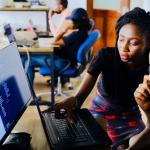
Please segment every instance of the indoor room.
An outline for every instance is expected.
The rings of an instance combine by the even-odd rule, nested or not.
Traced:
[[[150,58],[149,54],[150,46],[150,0],[144,0],[77,0],[0,0],[0,150],[70,150],[83,149],[96,150],[148,150],[150,143],[149,139],[150,131],[150,85],[149,66]]]

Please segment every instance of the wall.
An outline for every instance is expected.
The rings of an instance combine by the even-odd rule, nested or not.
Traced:
[[[120,6],[120,0],[93,0],[93,8],[96,9],[100,9],[115,10],[119,10]]]
[[[69,2],[69,8],[72,10],[75,8],[81,7],[85,9],[87,9],[87,0],[68,0]]]
[[[0,11],[0,21],[1,19],[0,24],[2,25],[6,23],[10,23],[11,25],[14,29],[19,28],[25,28],[30,26],[29,21],[31,19],[33,23],[34,26],[38,28],[38,30],[42,31],[46,31],[47,29],[46,18],[47,20],[46,16],[46,12],[42,11],[44,12],[34,11]]]
[[[144,0],[130,0],[130,9],[133,9],[135,7],[139,7],[144,8]]]
[[[9,23],[13,26],[12,27],[16,29],[17,28],[23,27],[24,28],[29,26],[29,20],[31,19],[33,22],[34,26],[38,28],[41,31],[46,31],[47,27],[46,20],[46,13],[44,12],[36,12],[30,11],[32,12],[27,11],[23,12],[15,12],[9,11],[5,12],[0,11],[0,25],[4,24],[5,23]],[[69,2],[69,9],[72,10],[75,8],[80,7],[87,9],[87,0],[79,0],[81,1],[75,0],[68,0]],[[47,5],[50,9],[54,4],[54,0],[46,0]],[[59,16],[55,18],[54,19],[55,23],[57,24],[59,21]]]
[[[95,28],[99,29],[100,33],[101,33],[101,37],[100,38],[96,43],[94,46],[93,52],[92,52],[93,54],[100,50],[103,47],[110,47],[115,46],[116,39],[115,34],[115,26],[116,22],[120,15],[118,12],[119,11],[107,10],[94,10],[93,15],[94,13]]]
[[[71,11],[72,10],[76,8],[81,7],[85,9],[87,9],[87,0],[68,0],[68,7]],[[53,7],[55,2],[55,0],[48,0],[48,2],[47,3],[49,8]]]
[[[149,0],[145,0],[143,6],[144,9],[145,7],[145,10],[150,11],[150,1]]]
[[[146,10],[146,11],[150,11],[150,0],[131,0],[130,7],[131,5],[131,9],[133,9],[135,7],[140,7]]]

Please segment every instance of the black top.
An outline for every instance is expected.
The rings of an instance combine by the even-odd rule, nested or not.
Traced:
[[[92,60],[88,69],[88,73],[92,75],[97,76],[101,73],[101,77],[100,78],[97,86],[99,91],[103,97],[109,100],[115,104],[121,106],[126,107],[126,108],[130,106],[136,105],[136,103],[134,99],[134,92],[138,86],[139,84],[143,82],[143,76],[148,73],[148,58],[142,69],[129,70],[129,69],[126,64],[121,61],[118,50],[114,48],[103,48],[98,52]]]
[[[75,64],[77,63],[76,55],[77,57],[77,52],[82,43],[84,42],[88,35],[87,31],[85,30],[77,30],[79,31],[75,31],[68,35],[69,36],[64,36],[63,38],[64,44],[65,42],[64,46],[61,46],[58,51],[55,51],[55,55],[65,59],[71,60],[70,61]]]

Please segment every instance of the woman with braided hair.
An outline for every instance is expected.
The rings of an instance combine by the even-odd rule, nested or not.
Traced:
[[[118,150],[125,149],[129,147],[129,139],[133,136],[141,132],[145,127],[145,126],[141,118],[140,112],[134,97],[134,92],[138,86],[143,80],[144,75],[148,73],[148,66],[149,64],[148,57],[150,49],[150,15],[144,10],[140,8],[135,8],[128,12],[119,18],[116,24],[116,47],[109,48],[103,48],[95,55],[90,64],[85,77],[83,81],[75,95],[55,104],[51,110],[56,110],[65,109],[68,115],[68,119],[72,121],[71,118],[71,113],[73,109],[81,107],[82,104],[89,94],[93,88],[100,73],[99,81],[97,85],[97,90],[96,94],[93,99],[89,109],[92,114],[95,118],[104,118],[106,125],[106,131],[108,135],[112,141],[112,149]]]

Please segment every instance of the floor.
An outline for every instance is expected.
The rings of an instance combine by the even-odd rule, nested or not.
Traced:
[[[34,88],[37,94],[45,92],[50,92],[51,89],[49,84],[47,82],[48,79],[50,79],[50,77],[44,77],[40,75],[37,73],[36,72],[34,84]],[[79,85],[81,82],[85,73],[84,73],[79,77],[75,78],[71,78],[71,82],[73,86],[73,90],[69,90],[65,87],[62,88],[62,91],[68,95],[66,96],[70,96],[74,94],[79,86]],[[93,90],[87,98],[82,107],[87,108],[89,107],[89,104],[91,100],[95,93],[95,87]],[[58,101],[63,99],[66,97],[58,96],[56,97],[56,101]],[[49,98],[43,97],[43,100],[49,100]]]

